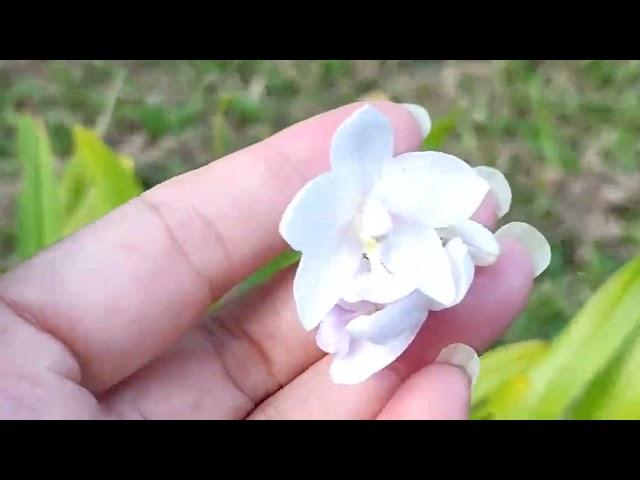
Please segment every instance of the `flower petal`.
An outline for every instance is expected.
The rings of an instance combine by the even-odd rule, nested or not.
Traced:
[[[321,322],[316,335],[316,342],[319,348],[330,354],[343,355],[349,351],[350,336],[345,327],[358,313],[344,309],[339,306],[335,306]]]
[[[389,232],[393,225],[393,222],[390,214],[386,208],[378,201],[374,198],[370,198],[364,203],[361,214],[358,215],[360,236],[363,238],[370,238],[382,236]]]
[[[531,225],[521,222],[513,222],[503,226],[495,232],[496,239],[511,238],[517,241],[527,249],[531,257],[534,269],[534,273],[537,278],[549,265],[551,260],[551,251],[550,246],[544,235]]]
[[[377,344],[384,344],[392,340],[406,330],[413,328],[416,324],[420,324],[426,319],[429,309],[430,299],[418,290],[408,296],[386,306],[373,314],[358,316],[347,324],[346,329],[354,339],[365,340]]]
[[[396,221],[392,232],[383,244],[382,253],[382,261],[388,269],[436,301],[445,304],[451,303],[455,296],[455,288],[451,266],[440,237],[434,229],[411,223]]]
[[[357,312],[358,315],[368,315],[374,313],[376,310],[376,304],[366,301],[359,301],[351,303],[343,299],[338,302],[338,306],[346,310],[353,312]]]
[[[330,172],[321,175],[308,182],[294,197],[285,210],[279,225],[280,234],[294,250],[304,251],[324,242],[326,237],[351,220],[358,208],[359,194],[354,184]]]
[[[299,317],[304,328],[309,331],[315,328],[327,314],[338,302],[344,289],[352,279],[359,266],[361,256],[359,243],[354,237],[344,234],[338,235],[302,255],[293,283],[293,291]]]
[[[335,133],[330,146],[330,158],[332,169],[337,174],[357,182],[362,192],[371,189],[382,173],[384,159],[392,158],[394,150],[394,133],[391,123],[385,116],[369,105],[365,105],[350,116],[339,126]]]
[[[499,218],[504,216],[510,210],[512,199],[512,192],[508,181],[502,172],[494,168],[486,166],[479,166],[474,169],[478,174],[488,182],[490,186],[490,190],[493,194],[498,204],[498,209],[497,214]]]
[[[352,340],[348,354],[340,357],[335,357],[330,367],[330,377],[334,383],[351,385],[361,383],[390,364],[404,352],[414,339],[422,326],[423,321],[421,321],[387,343],[381,345],[362,340]]]
[[[431,310],[441,310],[456,305],[462,301],[466,295],[473,281],[475,273],[475,267],[467,246],[460,237],[455,237],[446,244],[445,249],[450,260],[452,268],[456,293],[453,302],[449,305],[440,304],[433,302],[431,306]]]
[[[442,233],[447,238],[459,236],[469,248],[469,252],[475,264],[479,266],[487,266],[493,264],[499,255],[500,251],[500,247],[493,233],[481,224],[471,220],[466,220],[451,228]]]
[[[384,266],[380,265],[373,269],[369,268],[370,263],[364,262],[361,267],[352,280],[346,287],[342,293],[343,300],[352,304],[356,304],[362,302],[367,302],[375,304],[385,304],[393,302],[404,297],[417,288],[414,279],[405,275],[396,275],[385,270]]]
[[[489,183],[475,172],[472,167],[457,157],[439,152],[413,152],[400,155],[385,162],[382,176],[373,193],[392,212],[418,223],[435,228],[448,227],[471,217],[479,207],[489,190]]]

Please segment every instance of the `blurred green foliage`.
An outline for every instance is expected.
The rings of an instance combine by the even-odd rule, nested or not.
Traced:
[[[61,224],[60,193],[57,187],[51,150],[47,133],[42,123],[26,116],[22,116],[18,119],[17,146],[18,157],[21,162],[24,176],[22,189],[17,199],[18,220],[17,229],[17,243],[16,247],[18,254],[21,258],[27,258],[59,239],[61,235]]]
[[[482,419],[640,419],[640,384],[639,380],[640,352],[640,312],[637,307],[640,296],[640,255],[614,274],[591,298],[558,336],[550,341],[525,341],[499,347],[484,354],[481,360],[481,372],[472,398],[473,418]]]
[[[95,220],[142,192],[142,187],[135,174],[133,160],[117,154],[102,142],[95,132],[77,125],[73,131],[74,156],[65,164],[60,180],[56,175],[54,157],[50,147],[48,134],[41,120],[22,115],[17,118],[17,151],[23,172],[22,186],[17,201],[17,254],[20,259],[27,259],[49,245]]]

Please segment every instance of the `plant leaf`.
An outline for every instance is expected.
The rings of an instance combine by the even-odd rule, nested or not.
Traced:
[[[80,126],[76,126],[73,131],[75,152],[74,157],[69,163],[63,180],[66,218],[64,233],[70,233],[125,203],[142,192],[143,188],[135,173],[134,163],[132,159],[124,155],[120,155],[113,151],[92,131]]]
[[[477,406],[472,415],[472,419],[481,419],[500,420],[511,419],[513,410],[519,406],[530,391],[531,387],[529,379],[526,372],[519,372],[510,377],[502,384],[483,402]]]
[[[433,122],[431,130],[429,134],[425,139],[422,146],[422,150],[436,150],[441,149],[447,139],[454,131],[456,127],[458,118],[460,111],[455,109],[445,116]]]
[[[27,116],[18,116],[17,121],[18,130],[17,135],[17,153],[23,169],[23,180],[22,187],[17,200],[17,251],[20,258],[24,259],[29,257],[58,240],[61,234],[61,214],[59,194],[50,142],[43,122]]]
[[[571,403],[579,398],[587,389],[596,376],[615,356],[617,350],[637,326],[640,319],[637,312],[638,300],[640,296],[640,256],[620,269],[598,290],[578,313],[563,332],[553,341],[549,350],[542,360],[527,373],[528,392],[521,402],[506,414],[509,418],[549,419],[566,418]]]
[[[616,420],[640,420],[640,328],[636,328],[622,347],[618,351],[615,356],[593,381],[580,400],[575,403],[570,414],[571,418],[582,420],[597,420],[601,419]],[[640,318],[636,321],[640,323]]]
[[[211,309],[214,310],[252,288],[257,286],[267,281],[280,271],[298,261],[301,253],[288,249],[263,266],[237,285],[230,291],[220,299],[212,305]]]
[[[214,158],[221,158],[226,153],[226,143],[228,134],[226,120],[225,116],[226,110],[230,102],[230,96],[224,94],[219,101],[212,123],[213,154]]]
[[[300,259],[300,253],[292,250],[287,250],[265,265],[258,270],[243,282],[241,286],[241,290],[246,290],[265,282],[280,271],[296,262]]]
[[[498,347],[486,352],[480,359],[480,374],[473,390],[471,408],[478,408],[485,400],[514,376],[526,371],[529,367],[541,358],[548,350],[548,342],[541,340],[528,340]]]
[[[65,165],[60,182],[61,199],[63,215],[67,219],[72,216],[87,194],[90,189],[89,178],[82,162],[77,156],[73,156]]]
[[[89,188],[86,192],[76,204],[71,215],[66,219],[64,231],[64,235],[69,235],[99,218],[100,216],[99,212],[103,211],[97,192],[97,188]]]

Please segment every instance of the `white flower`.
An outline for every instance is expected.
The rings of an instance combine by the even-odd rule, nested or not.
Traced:
[[[506,237],[515,238],[530,251],[536,277],[549,265],[550,249],[545,237],[532,226],[519,222],[507,224],[494,233],[470,219],[490,189],[497,201],[500,218],[509,211],[512,194],[507,180],[498,170],[485,166],[474,168],[453,156],[437,152],[414,152],[393,157],[393,132],[388,120],[368,105],[355,113],[337,130],[331,145],[331,170],[311,181],[296,195],[284,213],[280,226],[281,234],[293,248],[303,252],[294,283],[294,295],[301,322],[308,331],[318,327],[316,342],[321,349],[334,356],[330,371],[332,381],[341,384],[359,384],[398,358],[413,341],[431,311],[452,307],[463,300],[472,284],[477,266],[487,266],[496,261],[500,252],[499,239]]]
[[[439,233],[443,229],[464,225],[479,206],[489,190],[489,183],[467,164],[454,156],[438,152],[413,152],[394,156],[393,130],[387,118],[368,105],[353,113],[336,131],[330,147],[330,170],[307,183],[295,196],[285,211],[279,229],[284,239],[302,255],[294,281],[294,295],[300,321],[307,330],[313,330],[341,299],[354,303],[363,301],[375,304],[393,303],[417,290],[441,305],[451,305],[457,297],[456,281],[449,257]]]
[[[394,361],[408,348],[427,319],[430,311],[442,310],[462,301],[471,286],[475,273],[474,257],[482,258],[485,264],[489,256],[487,252],[477,255],[466,244],[458,235],[447,242],[445,248],[451,264],[456,290],[455,299],[451,305],[442,305],[417,290],[407,296],[386,305],[362,301],[354,304],[342,301],[332,309],[320,324],[315,340],[321,349],[334,356],[330,369],[331,380],[338,384],[354,384],[362,382]],[[551,257],[549,245],[543,235],[530,225],[520,222],[514,222],[501,227],[492,237],[494,242],[507,237],[515,239],[527,248],[532,260],[536,277],[546,269]],[[467,234],[468,242],[476,245],[481,244],[472,234]]]

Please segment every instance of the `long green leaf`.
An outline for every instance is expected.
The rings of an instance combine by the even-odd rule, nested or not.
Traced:
[[[528,372],[526,381],[528,388],[525,398],[511,411],[504,414],[511,418],[550,419],[565,418],[573,401],[579,398],[587,389],[596,376],[615,356],[617,350],[621,347],[638,324],[638,300],[640,296],[640,256],[619,270],[597,291],[562,333],[553,342],[546,356]]]
[[[100,217],[101,213],[104,209],[98,196],[96,188],[91,188],[81,197],[80,197],[72,212],[65,221],[64,232],[65,235],[70,235],[84,226],[94,221]]]
[[[492,394],[515,375],[525,372],[548,351],[548,342],[541,340],[529,340],[500,346],[487,352],[480,358],[480,373],[476,385],[474,386],[471,407],[476,408]]]
[[[22,187],[17,200],[17,252],[22,259],[30,257],[59,239],[61,234],[61,216],[59,194],[55,175],[53,157],[48,136],[43,122],[27,116],[19,116],[17,123],[18,127],[17,138],[17,153],[23,169],[23,178]]]
[[[67,218],[71,217],[83,202],[83,198],[87,195],[90,188],[90,179],[84,166],[85,165],[77,155],[67,162],[64,168],[60,182],[61,197],[63,214]]]
[[[84,162],[93,184],[97,187],[99,195],[106,206],[111,209],[124,203],[141,192],[142,187],[132,171],[129,161],[111,150],[92,130],[77,126],[74,130],[74,137],[77,155]]]
[[[257,270],[247,278],[236,286],[222,298],[211,307],[215,309],[226,303],[230,300],[255,287],[266,282],[280,271],[300,260],[300,253],[289,249],[288,249]]]
[[[135,173],[132,160],[111,150],[94,132],[78,125],[73,132],[75,152],[74,157],[68,165],[63,178],[64,199],[66,218],[64,232],[70,233],[90,222],[97,219],[141,193],[143,188]]]
[[[513,418],[513,410],[520,406],[532,388],[526,372],[520,372],[511,376],[503,383],[483,402],[476,406],[472,413],[472,419],[493,420],[507,420]]]
[[[287,250],[255,272],[241,284],[240,290],[244,291],[265,282],[280,271],[298,261],[300,257],[300,253],[291,250]]]
[[[626,343],[618,351],[616,355],[606,368],[601,371],[578,402],[576,402],[571,412],[571,418],[582,419],[636,420],[640,419],[640,328],[636,328]]]

